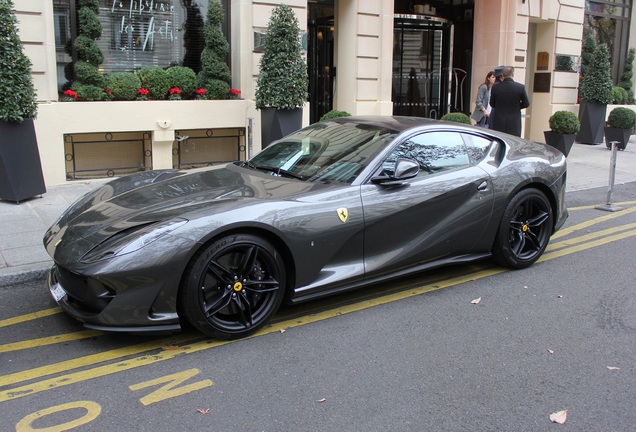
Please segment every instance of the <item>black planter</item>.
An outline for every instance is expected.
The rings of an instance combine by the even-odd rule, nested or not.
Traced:
[[[570,152],[576,137],[576,134],[562,134],[550,131],[544,131],[545,142],[552,147],[556,148],[560,151],[567,157]]]
[[[262,148],[267,147],[270,143],[298,130],[302,127],[302,108],[298,108],[289,110],[280,110],[271,107],[261,108],[261,130]]]
[[[593,102],[582,102],[579,110],[580,130],[576,137],[576,141],[583,144],[599,145],[603,143],[603,136],[606,112],[607,105]]]
[[[626,146],[629,141],[630,137],[632,133],[632,129],[613,128],[609,127],[604,128],[606,147],[611,150],[611,141],[618,141],[617,148],[620,150],[625,150]]]
[[[19,124],[0,122],[0,199],[18,203],[32,197],[44,194],[46,190],[41,165],[33,119],[26,119]]]

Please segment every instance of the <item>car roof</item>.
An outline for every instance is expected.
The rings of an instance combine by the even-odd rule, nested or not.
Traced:
[[[385,128],[399,134],[400,133],[410,129],[426,125],[430,125],[434,124],[439,125],[439,121],[420,117],[396,116],[364,115],[356,116],[338,117],[327,121],[345,124],[346,123],[354,123],[363,127],[366,125],[374,127],[374,128],[381,127]]]

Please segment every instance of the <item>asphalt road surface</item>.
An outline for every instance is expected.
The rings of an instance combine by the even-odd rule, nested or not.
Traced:
[[[606,202],[606,188],[567,194],[570,217],[563,229],[552,238],[548,251],[537,265],[523,271],[509,271],[485,261],[474,265],[453,267],[311,303],[283,308],[272,324],[250,338],[229,343],[206,339],[193,331],[161,336],[137,336],[89,331],[59,312],[43,280],[0,289],[0,431],[40,431],[363,431],[636,431],[636,287],[634,273],[636,250],[636,183],[616,187],[612,202],[625,208],[619,212],[604,212],[593,207]],[[550,414],[561,412],[562,425],[551,421]]]

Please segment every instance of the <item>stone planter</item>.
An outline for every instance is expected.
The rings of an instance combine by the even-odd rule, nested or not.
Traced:
[[[546,144],[557,149],[563,153],[567,157],[570,152],[576,137],[576,134],[562,134],[550,131],[544,131],[545,140]]]
[[[280,110],[270,107],[261,108],[261,129],[262,147],[264,148],[274,141],[294,132],[302,127],[302,108],[298,108],[290,110]]]
[[[581,125],[580,130],[576,137],[576,141],[583,144],[598,145],[603,143],[603,130],[605,123],[607,105],[593,102],[582,102],[580,107],[579,116],[580,123]]]
[[[32,197],[44,194],[46,190],[35,131],[33,119],[26,119],[21,123],[17,124],[0,122],[0,199],[18,203]]]
[[[632,129],[613,128],[609,127],[605,127],[604,130],[606,147],[611,150],[611,142],[614,141],[618,142],[617,147],[620,150],[625,150],[626,147],[632,133]]]

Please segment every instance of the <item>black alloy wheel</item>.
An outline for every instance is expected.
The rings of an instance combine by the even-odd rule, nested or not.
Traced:
[[[249,335],[263,326],[278,309],[283,299],[285,290],[284,265],[281,256],[269,242],[257,236],[237,234],[218,239],[197,253],[186,269],[180,292],[180,311],[195,328],[209,336],[222,339],[231,339]]]
[[[507,206],[502,218],[495,240],[492,253],[495,261],[503,266],[515,269],[527,268],[539,259],[547,247],[553,228],[553,217],[551,205],[545,195],[537,189],[524,189],[514,196]]]

